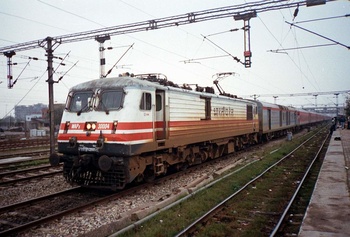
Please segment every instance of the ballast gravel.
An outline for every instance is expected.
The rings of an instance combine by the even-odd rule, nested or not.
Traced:
[[[189,188],[189,184],[194,183],[205,176],[211,175],[215,172],[233,163],[231,159],[225,159],[212,165],[204,170],[198,170],[180,177],[175,180],[171,179],[163,183],[158,184],[156,188],[141,190],[137,193],[123,197],[111,202],[102,204],[64,217],[28,230],[18,235],[23,237],[36,236],[96,236],[96,230],[101,230],[100,236],[106,236],[106,233],[102,233],[106,226],[121,220],[122,218],[129,217],[141,210],[155,205],[160,202],[168,199],[180,190]],[[67,189],[72,187],[64,181],[64,178],[60,175],[49,178],[46,178],[36,182],[14,187],[1,188],[0,201],[0,205],[3,206],[41,196],[46,195]],[[253,157],[253,152],[241,154],[241,159],[255,159],[259,157]],[[232,159],[237,160],[237,156]],[[282,143],[284,140],[280,140]]]
[[[90,232],[101,227],[117,221],[124,217],[129,216],[140,210],[165,200],[182,188],[186,188],[191,183],[203,176],[205,174],[212,173],[217,169],[214,167],[223,167],[226,165],[218,161],[213,167],[207,168],[205,170],[195,171],[190,174],[187,174],[176,179],[171,179],[163,183],[157,184],[156,188],[150,188],[144,189],[111,202],[105,203],[64,217],[28,230],[18,235],[23,237],[36,236],[85,236]],[[53,177],[44,179],[14,187],[6,187],[1,190],[0,199],[0,205],[3,206],[50,194],[67,189],[71,187],[60,174]]]

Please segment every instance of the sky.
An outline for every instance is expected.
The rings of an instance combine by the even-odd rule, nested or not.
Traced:
[[[103,46],[113,48],[105,51],[106,71],[113,68],[109,77],[115,77],[124,72],[137,73],[162,73],[171,81],[180,85],[184,83],[215,87],[213,83],[218,73],[234,72],[234,75],[221,79],[219,83],[225,92],[248,98],[257,95],[259,100],[297,107],[326,106],[343,105],[349,94],[343,93],[338,96],[338,102],[334,94],[285,97],[286,94],[300,95],[309,93],[343,91],[350,90],[350,51],[345,47],[350,45],[350,17],[343,17],[350,12],[350,1],[330,1],[324,5],[309,7],[300,7],[298,14],[293,21],[294,8],[258,13],[256,18],[250,20],[251,67],[247,68],[233,60],[232,55],[244,61],[244,40],[243,21],[236,21],[231,17],[167,28],[113,36]],[[40,41],[49,36],[52,37],[172,16],[203,10],[248,3],[258,1],[198,0],[150,0],[146,1],[136,0],[1,0],[0,5],[0,48],[30,41]],[[38,48],[17,52],[11,61],[18,64],[12,66],[13,78],[18,80],[11,90],[7,86],[7,58],[0,54],[0,119],[9,114],[14,116],[14,105],[30,105],[38,103],[48,104],[47,64],[44,48]],[[100,72],[99,43],[91,39],[72,43],[55,44],[54,56],[65,58],[64,62],[65,66],[59,64],[62,60],[54,59],[54,81],[64,75],[62,80],[54,84],[54,103],[65,103],[68,90],[76,84],[99,78]],[[292,22],[306,30],[292,26],[286,22]],[[39,60],[29,60],[36,56]],[[279,95],[275,100],[271,95]],[[236,32],[231,29],[241,29]]]

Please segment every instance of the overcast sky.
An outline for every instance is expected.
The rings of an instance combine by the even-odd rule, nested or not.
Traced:
[[[350,45],[350,17],[343,17],[350,12],[350,1],[334,1],[321,6],[309,7],[300,7],[298,15],[294,21],[299,26],[340,43],[329,46],[317,46],[334,43],[319,36],[291,26],[286,22],[293,22],[294,8],[262,13],[250,20],[252,60],[251,68],[246,68],[231,58],[228,54],[243,60],[244,42],[244,34],[243,30],[233,31],[229,30],[243,27],[243,21],[236,21],[232,18],[227,18],[156,30],[152,30],[125,35],[112,36],[110,40],[105,42],[105,46],[114,49],[105,51],[106,72],[116,63],[127,50],[130,45],[134,44],[113,70],[109,77],[114,77],[123,72],[140,73],[163,73],[170,80],[178,84],[198,84],[202,86],[213,86],[214,75],[223,72],[235,72],[235,76],[227,77],[219,82],[225,92],[241,96],[262,95],[259,100],[274,102],[274,98],[262,96],[269,94],[288,94],[341,91],[350,90],[350,52],[344,45]],[[136,0],[69,0],[1,0],[0,5],[0,47],[68,34],[188,13],[203,10],[246,3],[255,1],[201,0],[150,0],[146,1]],[[4,55],[0,57],[0,118],[10,112],[15,105],[31,105],[37,103],[48,104],[47,65],[44,48],[38,48],[30,50],[17,52],[13,59],[13,77],[19,79],[12,89],[7,89],[7,59]],[[75,43],[57,44],[53,55],[63,58],[69,53],[64,62],[67,65],[58,67],[59,60],[54,60],[55,71],[54,80],[65,74],[62,80],[54,85],[55,103],[65,103],[69,88],[79,83],[99,78],[99,45],[94,39]],[[290,98],[281,96],[276,99],[279,104],[297,106],[295,107],[315,105],[315,96],[295,96]],[[316,97],[318,106],[326,105],[331,106],[337,102],[333,93]],[[338,102],[341,106],[345,100],[345,94],[340,94]],[[29,61],[28,57],[38,57],[39,61]],[[278,49],[288,49],[277,53],[270,52]]]

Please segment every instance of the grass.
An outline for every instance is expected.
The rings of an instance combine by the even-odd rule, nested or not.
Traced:
[[[8,167],[9,170],[17,170],[22,169],[29,168],[34,166],[45,165],[49,164],[49,160],[47,159],[43,159],[41,160],[36,160],[30,161],[26,161],[15,164]]]
[[[263,159],[248,166],[242,170],[230,176],[223,181],[219,182],[212,186],[200,192],[176,206],[162,212],[158,215],[135,229],[120,235],[126,237],[130,236],[137,237],[158,237],[174,236],[187,226],[241,187],[241,186],[255,177],[281,157],[286,155],[294,149],[302,140],[305,140],[314,133],[311,132],[299,139],[295,139],[283,144],[278,151],[271,153],[276,147],[261,152],[258,157],[264,157]],[[241,224],[236,219],[232,222],[238,228],[233,228],[221,223],[215,223],[198,236],[223,236],[222,233],[231,233],[232,235],[249,236],[261,236],[260,231],[266,223],[266,216],[262,216],[254,217],[253,228],[249,228],[246,232],[239,232]],[[261,190],[261,193],[250,195],[246,194],[244,205],[240,206],[239,209],[235,210],[236,213],[245,212],[246,209],[251,210],[256,205],[266,205],[265,209],[269,211],[270,207],[277,204],[280,200],[271,200],[271,203],[256,203],[254,199],[255,195],[267,195],[265,187],[257,187],[257,191]],[[235,202],[240,202],[243,200],[232,200]],[[237,167],[229,172],[241,168]],[[281,174],[286,171],[280,170]],[[226,228],[228,232],[222,231]],[[286,191],[281,190],[282,193]]]

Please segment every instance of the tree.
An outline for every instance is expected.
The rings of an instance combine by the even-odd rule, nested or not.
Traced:
[[[7,116],[0,120],[0,127],[5,128],[10,128],[14,123],[15,125],[15,118],[12,116]]]

